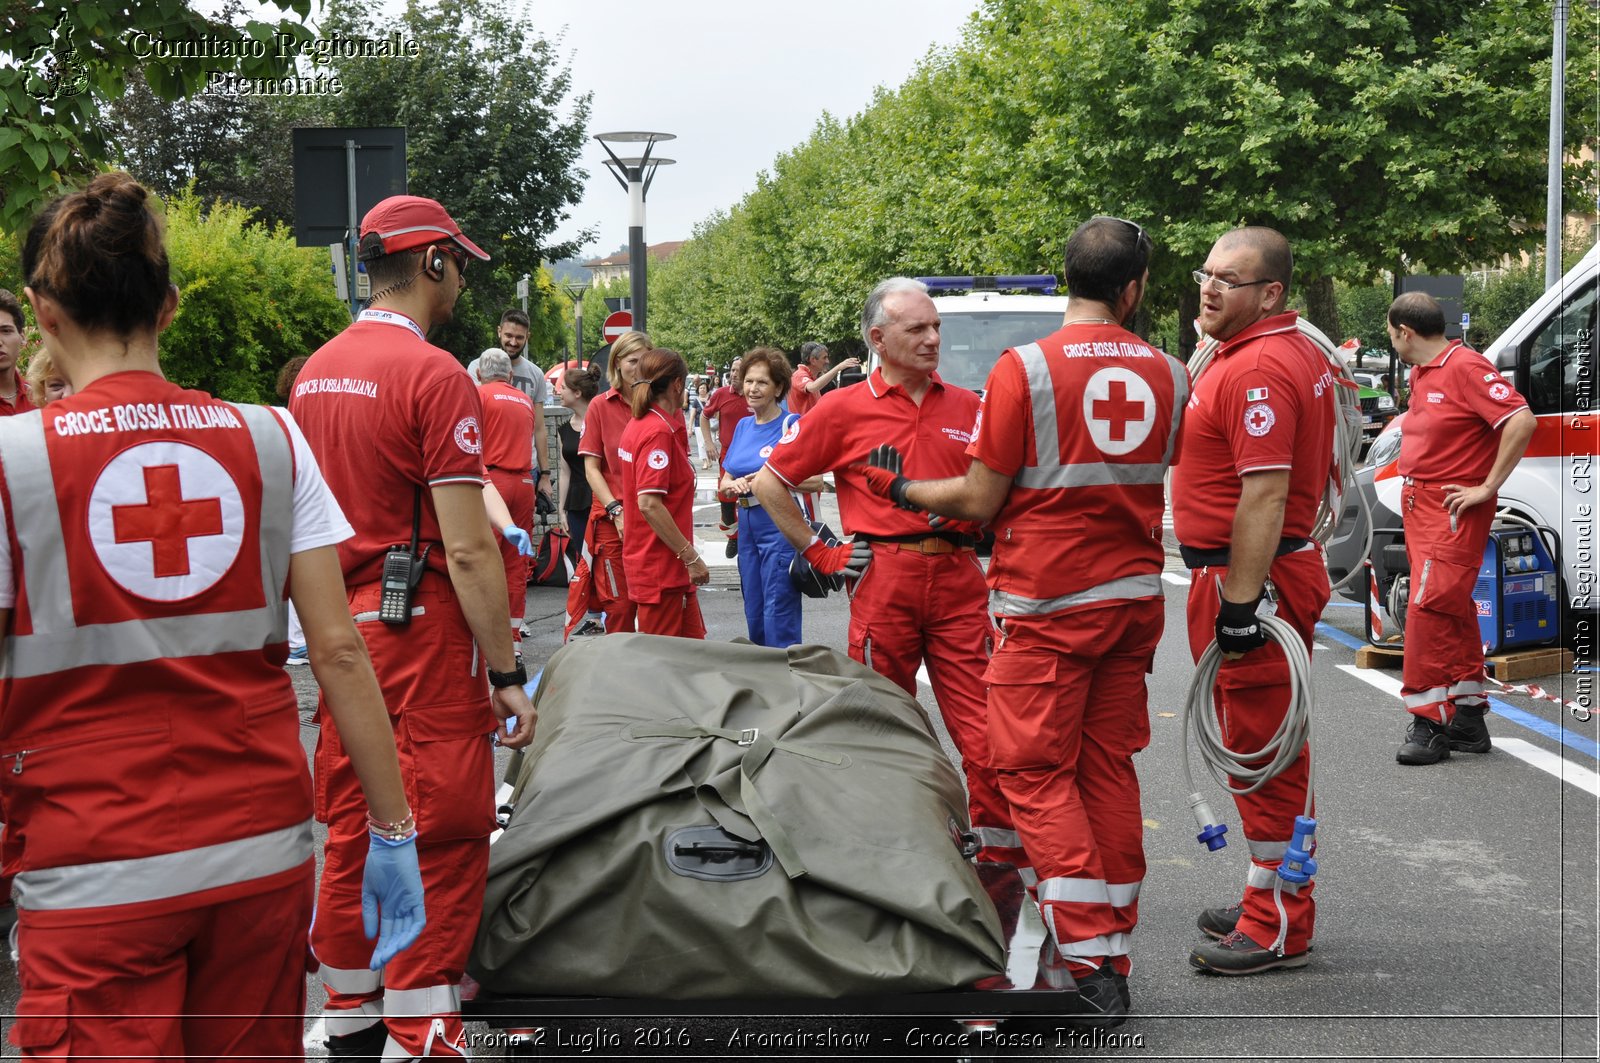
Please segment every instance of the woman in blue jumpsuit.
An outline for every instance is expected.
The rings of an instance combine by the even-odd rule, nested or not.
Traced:
[[[784,353],[772,348],[757,348],[743,356],[743,395],[754,413],[736,425],[725,462],[721,487],[738,495],[738,560],[749,638],[761,646],[786,647],[802,640],[800,593],[790,582],[788,571],[796,552],[750,492],[750,483],[797,415],[785,414],[782,401],[788,390],[792,369]]]

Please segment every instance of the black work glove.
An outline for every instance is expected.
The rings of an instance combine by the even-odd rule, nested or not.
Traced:
[[[1264,646],[1268,640],[1256,610],[1263,596],[1259,594],[1248,603],[1234,603],[1222,596],[1215,624],[1215,640],[1220,651],[1226,655],[1242,655]]]
[[[912,481],[901,474],[902,456],[892,444],[881,444],[869,452],[866,463],[857,465],[873,492],[891,499],[898,508],[917,512],[921,508],[907,501],[906,491]]]

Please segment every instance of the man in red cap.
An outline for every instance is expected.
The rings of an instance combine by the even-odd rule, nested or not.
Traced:
[[[357,779],[336,732],[325,722],[316,753],[318,817],[329,825],[312,942],[327,990],[325,1019],[332,1057],[403,1058],[464,1055],[458,988],[480,913],[493,820],[492,735],[498,719],[518,722],[501,743],[520,748],[532,740],[534,716],[506,620],[506,572],[483,505],[482,412],[477,387],[453,355],[426,342],[427,330],[450,319],[470,260],[489,260],[436,201],[411,195],[384,199],[362,220],[359,258],[366,263],[375,293],[355,323],[312,355],[296,382],[290,404],[356,534],[338,546],[349,602],[385,696],[420,837],[418,856],[429,897],[426,928],[415,946],[378,971],[367,970],[370,945],[351,929],[359,925],[360,890],[368,833]]]

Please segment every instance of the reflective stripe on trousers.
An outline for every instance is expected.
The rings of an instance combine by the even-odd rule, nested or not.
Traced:
[[[56,911],[132,904],[177,897],[286,872],[312,858],[312,821],[307,821],[260,835],[204,847],[146,857],[23,871],[15,877],[13,887],[17,906],[34,911]]]

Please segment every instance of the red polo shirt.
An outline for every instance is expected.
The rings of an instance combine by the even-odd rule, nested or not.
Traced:
[[[687,427],[681,416],[668,417],[654,406],[641,418],[631,420],[621,435],[616,453],[621,477],[624,527],[629,530],[623,542],[623,560],[631,599],[646,604],[659,601],[664,592],[681,592],[693,586],[686,566],[658,536],[643,517],[639,505],[640,494],[660,494],[679,531],[693,543],[693,510],[697,477],[687,454]]]
[[[366,311],[364,316],[320,348],[302,369],[290,400],[290,412],[300,424],[330,487],[356,533],[337,547],[348,586],[378,579],[388,547],[410,540],[418,487],[422,487],[420,539],[424,544],[443,542],[429,487],[457,483],[483,484],[481,405],[477,385],[452,354],[427,342],[404,316],[391,311]],[[441,574],[448,572],[443,549],[429,553],[428,566]]]
[[[753,411],[742,395],[729,385],[723,385],[714,390],[707,398],[703,411],[704,418],[717,420],[720,447],[719,466],[725,459],[732,437],[734,427],[744,418],[752,415]]]
[[[624,431],[633,419],[630,405],[618,389],[612,389],[592,402],[587,412],[584,430],[579,446],[579,455],[599,457],[604,481],[614,498],[621,500],[623,496],[622,478],[616,451]],[[590,510],[592,514],[604,514],[604,509],[597,495]]]
[[[15,399],[9,402],[0,396],[0,416],[8,416],[35,409],[36,405],[32,401],[25,383],[17,370],[13,369],[12,374],[15,391]]]
[[[792,487],[826,471],[834,471],[843,531],[878,536],[931,535],[926,514],[897,509],[892,502],[871,492],[862,476],[847,467],[864,460],[870,450],[882,443],[894,444],[904,457],[904,474],[913,479],[935,479],[964,475],[971,462],[965,450],[973,438],[980,398],[972,391],[944,383],[935,372],[919,407],[899,385],[889,386],[878,369],[864,382],[824,394],[805,416],[793,424],[768,459],[767,467]]]
[[[802,364],[793,371],[787,397],[789,410],[796,415],[803,415],[816,405],[818,398],[805,389],[815,378],[807,365]]]
[[[1260,320],[1221,345],[1211,365],[1197,378],[1181,427],[1181,460],[1175,465],[1172,480],[1174,531],[1181,544],[1200,549],[1219,549],[1231,545],[1232,528],[1245,474],[1273,470],[1290,470],[1290,482],[1281,535],[1285,537],[1309,537],[1331,472],[1335,408],[1332,371],[1324,356],[1298,330],[1294,311]]]
[[[1507,419],[1528,405],[1525,399],[1482,355],[1457,341],[1446,347],[1433,361],[1413,369],[1410,401],[1401,437],[1399,473],[1424,481],[1460,481],[1469,486],[1480,485],[1493,465],[1499,446],[1498,431]]]
[[[520,390],[503,381],[498,380],[478,387],[483,407],[483,460],[486,467],[525,475],[531,470],[534,417],[532,401]]]

